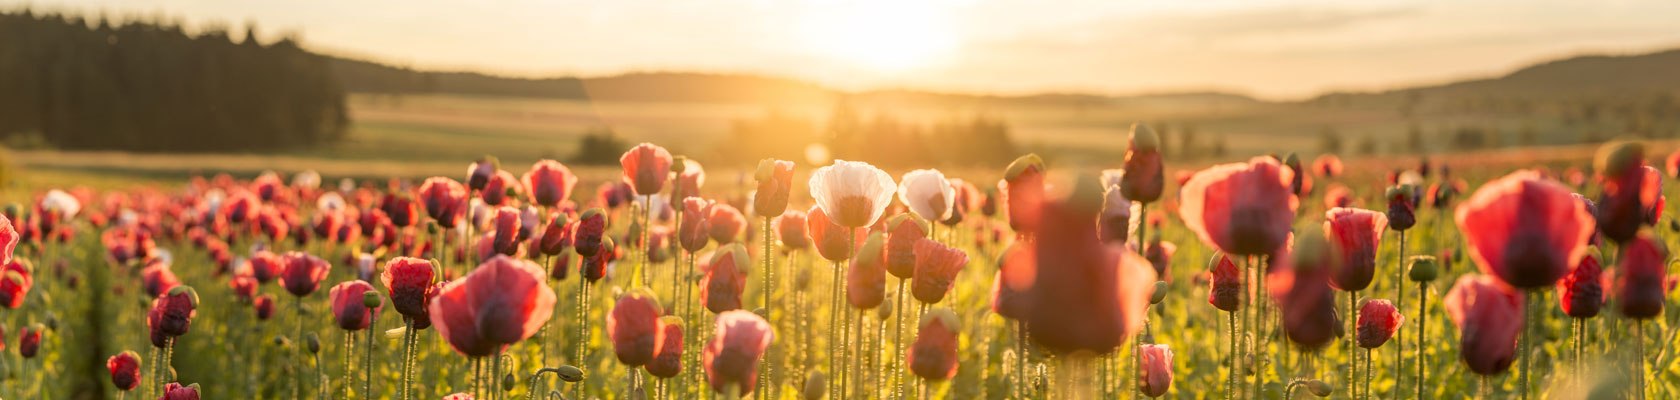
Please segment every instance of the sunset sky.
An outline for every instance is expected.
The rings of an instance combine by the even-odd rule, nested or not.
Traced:
[[[906,88],[1007,94],[1047,91],[1074,91],[1116,94],[1192,90],[1225,90],[1278,99],[1300,98],[1328,90],[1366,90],[1495,75],[1526,64],[1585,52],[1623,54],[1680,47],[1680,1],[1600,1],[1520,0],[1338,2],[1286,0],[1112,1],[958,0],[901,1],[747,0],[663,1],[518,0],[473,2],[421,0],[35,0],[24,2],[0,0],[0,8],[14,9],[29,5],[39,9],[109,14],[115,17],[165,15],[196,28],[218,23],[239,31],[250,20],[270,39],[282,32],[298,32],[310,49],[426,69],[467,69],[512,76],[593,76],[635,71],[751,72],[803,78],[847,89]]]

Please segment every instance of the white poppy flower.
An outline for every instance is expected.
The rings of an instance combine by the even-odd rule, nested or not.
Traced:
[[[898,199],[913,212],[924,219],[931,221],[943,221],[950,218],[956,193],[952,185],[940,171],[932,169],[921,169],[908,172],[903,176],[898,189]]]
[[[836,160],[833,164],[817,169],[808,182],[812,196],[819,207],[839,225],[854,228],[871,226],[880,218],[896,191],[896,186],[889,174],[865,162]]]

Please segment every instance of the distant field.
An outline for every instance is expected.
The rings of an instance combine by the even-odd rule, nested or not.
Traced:
[[[578,137],[593,130],[609,128],[628,140],[657,142],[680,154],[708,154],[718,149],[734,121],[760,118],[772,111],[809,119],[821,126],[834,105],[790,104],[610,102],[434,95],[418,96],[354,95],[349,100],[354,121],[347,140],[317,149],[258,154],[132,154],[117,152],[12,151],[12,161],[35,178],[60,176],[97,177],[114,184],[161,179],[175,181],[190,174],[226,171],[250,176],[268,169],[287,171],[314,169],[329,177],[458,176],[468,161],[492,153],[510,165],[525,165],[542,158],[567,159],[575,153]],[[1127,102],[1097,105],[1025,105],[1005,107],[923,104],[853,104],[865,120],[881,115],[921,123],[981,114],[1005,120],[1020,147],[1083,165],[1114,166],[1123,154],[1128,127],[1136,121],[1155,121],[1174,133],[1193,126],[1202,147],[1223,141],[1229,159],[1252,154],[1293,151],[1316,155],[1324,127],[1334,127],[1350,150],[1360,138],[1375,138],[1385,151],[1397,148],[1412,120],[1431,131],[1467,123],[1513,130],[1525,123],[1540,131],[1539,143],[1568,143],[1579,129],[1562,126],[1555,121],[1493,116],[1428,115],[1406,120],[1391,110],[1318,108],[1293,104],[1210,102]],[[1175,162],[1199,164],[1216,160],[1172,157]],[[1542,154],[1529,149],[1502,152],[1520,156]],[[1442,148],[1444,140],[1429,136],[1430,148]],[[1570,158],[1579,156],[1572,147],[1561,147]],[[1171,136],[1169,148],[1180,144]]]

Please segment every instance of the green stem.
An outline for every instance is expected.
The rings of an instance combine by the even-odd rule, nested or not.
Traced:
[[[1395,280],[1397,309],[1402,310],[1406,309],[1404,292],[1406,279],[1406,272],[1404,266],[1407,244],[1407,238],[1406,231],[1402,230],[1399,233],[1399,251],[1396,261],[1396,276]],[[1394,354],[1394,384],[1391,388],[1391,397],[1397,397],[1401,390],[1402,379],[1404,374],[1404,364],[1405,345],[1403,340],[1395,340],[1396,350]]]
[[[415,336],[414,320],[407,318],[404,339],[402,375],[402,386],[399,391],[402,400],[409,400],[412,383],[412,373],[413,351]],[[531,390],[535,391],[534,386]]]
[[[1427,283],[1421,281],[1418,286],[1419,292],[1418,313],[1419,325],[1417,329],[1415,352],[1416,375],[1414,384],[1416,399],[1424,399],[1423,390],[1425,378],[1425,367],[1428,363],[1427,354],[1425,353],[1424,342],[1427,330],[1428,318],[1428,292]]]
[[[364,353],[364,380],[363,391],[366,399],[374,399],[375,397],[372,390],[373,358],[375,347],[374,339],[376,335],[371,324],[366,335],[366,341]]]
[[[772,297],[774,293],[773,266],[771,217],[765,216],[762,223],[763,249],[763,260],[762,264],[763,270],[762,299],[766,321],[774,325],[771,318],[773,314]],[[771,370],[775,364],[774,362],[764,362],[760,370],[760,374],[757,385],[759,389],[755,391],[755,395],[762,398],[766,396],[764,390],[767,385],[774,387],[769,381],[773,375]]]
[[[1237,376],[1240,372],[1237,365],[1239,357],[1238,351],[1237,320],[1236,312],[1228,312],[1228,335],[1230,351],[1228,364],[1230,368],[1230,375],[1227,380],[1226,400],[1231,400],[1235,398]]]
[[[1347,328],[1348,337],[1346,348],[1350,361],[1346,375],[1346,385],[1349,392],[1349,398],[1357,398],[1357,392],[1355,382],[1355,375],[1357,371],[1358,357],[1357,353],[1354,351],[1356,338],[1355,321],[1357,313],[1356,304],[1358,293],[1357,291],[1348,291],[1348,298]]]
[[[1520,341],[1518,356],[1521,360],[1522,368],[1520,372],[1521,398],[1525,400],[1529,398],[1529,376],[1531,367],[1529,353],[1532,345],[1530,333],[1532,329],[1534,316],[1535,317],[1532,290],[1525,290],[1521,293],[1525,316]]]

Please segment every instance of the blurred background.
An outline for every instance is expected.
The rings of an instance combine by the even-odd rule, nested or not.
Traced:
[[[1167,158],[1177,163],[1209,162],[1267,152],[1336,153],[1352,158],[1496,153],[1510,158],[1570,154],[1614,136],[1680,137],[1680,1],[1197,1],[1193,2],[972,0],[888,1],[503,1],[488,5],[438,1],[0,0],[0,135],[9,176],[118,185],[210,171],[316,170],[330,177],[457,176],[465,163],[487,153],[515,166],[550,157],[572,165],[613,164],[628,145],[649,140],[721,168],[746,166],[766,156],[823,164],[833,157],[891,166],[999,167],[1018,154],[1036,151],[1057,164],[1117,164],[1130,124],[1147,122],[1165,138]]]

